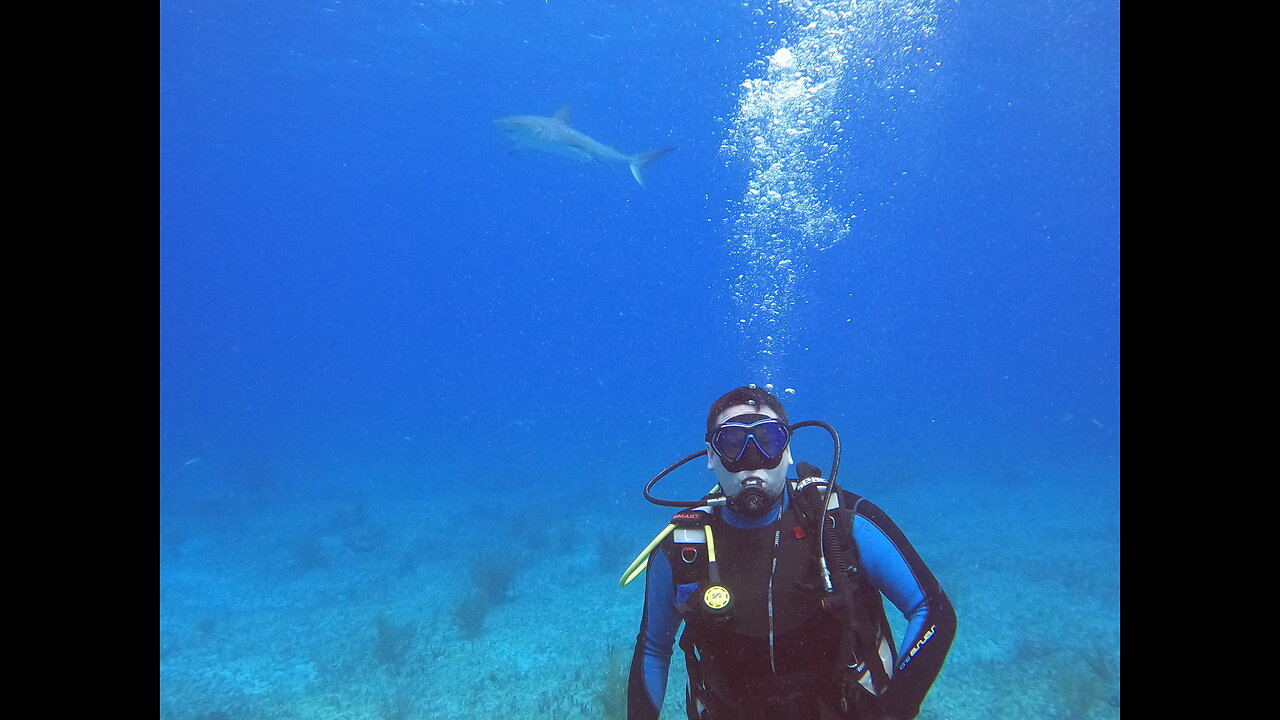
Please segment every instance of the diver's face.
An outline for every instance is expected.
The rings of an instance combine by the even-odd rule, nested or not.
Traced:
[[[733,472],[724,467],[719,456],[707,442],[708,469],[715,472],[722,490],[730,497],[734,497],[750,483],[761,484],[771,499],[780,497],[786,482],[788,467],[794,464],[789,445],[784,451],[781,462],[774,468],[751,469]],[[779,417],[771,408],[748,405],[730,406],[716,417],[717,426],[729,419],[743,414],[759,414],[775,418]]]

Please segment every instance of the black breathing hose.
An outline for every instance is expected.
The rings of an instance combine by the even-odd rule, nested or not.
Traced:
[[[645,499],[656,505],[668,507],[680,507],[685,508],[694,507],[700,504],[701,500],[692,502],[665,500],[654,497],[650,492],[651,488],[661,479],[686,463],[692,460],[706,455],[707,451],[703,450],[687,456],[669,466],[654,477],[646,484],[643,491]]]

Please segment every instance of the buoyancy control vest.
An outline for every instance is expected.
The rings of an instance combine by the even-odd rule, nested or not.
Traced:
[[[682,511],[671,519],[676,528],[660,545],[672,568],[677,607],[687,624],[680,640],[688,671],[690,716],[726,720],[761,720],[817,718],[819,703],[844,717],[863,718],[890,680],[896,655],[880,595],[864,574],[851,529],[859,496],[840,488],[829,496],[825,513],[819,513],[791,481],[788,488],[791,501],[768,526],[744,530],[725,523],[718,509],[705,507]],[[829,593],[820,577],[819,522],[828,523],[822,534],[834,587]],[[709,558],[713,550],[718,580],[728,596],[723,602],[704,599],[704,590],[712,585]]]

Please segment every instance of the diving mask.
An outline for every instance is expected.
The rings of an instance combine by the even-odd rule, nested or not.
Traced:
[[[760,414],[742,414],[728,419],[709,433],[707,440],[727,471],[734,472],[775,468],[780,464],[792,433],[787,425],[779,419]]]

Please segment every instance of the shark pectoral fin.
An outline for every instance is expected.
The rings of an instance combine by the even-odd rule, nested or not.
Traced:
[[[561,107],[555,114],[553,117],[567,125],[571,125],[571,113],[570,106],[566,104]]]
[[[639,153],[632,158],[629,164],[632,175],[641,187],[645,187],[642,170],[649,164],[662,157],[676,148],[672,146],[655,150]]]

